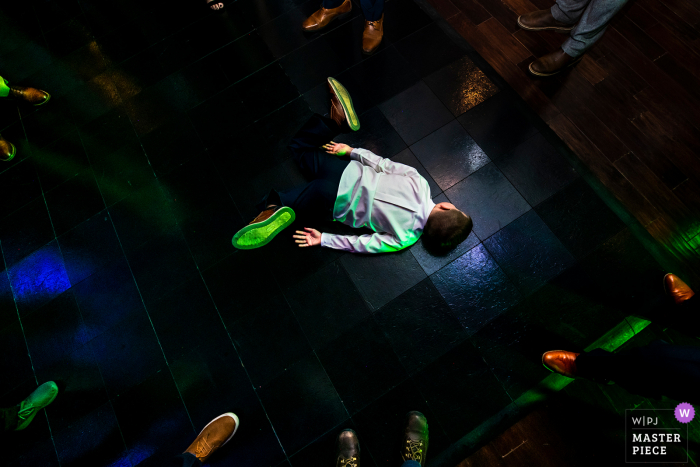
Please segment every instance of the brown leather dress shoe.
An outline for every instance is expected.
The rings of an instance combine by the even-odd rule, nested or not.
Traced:
[[[517,21],[519,26],[523,29],[532,31],[553,30],[562,33],[567,33],[573,29],[574,25],[564,23],[557,20],[551,15],[551,10],[547,9],[548,10],[540,10],[529,13],[525,15],[519,16]]]
[[[670,273],[665,275],[664,280],[664,287],[667,294],[671,296],[676,304],[679,304],[686,300],[690,299],[695,294],[689,286],[676,275]]]
[[[251,225],[257,223],[262,222],[270,218],[280,207],[278,206],[270,205],[257,216],[247,225]]]
[[[334,89],[332,85],[328,82],[328,86],[330,93],[331,99],[331,103],[329,115],[331,119],[335,121],[335,122],[342,130],[347,128],[347,121],[344,110]]]
[[[329,88],[331,99],[330,118],[334,120],[338,125],[341,132],[346,132],[349,130],[356,131],[360,129],[360,125],[359,118],[354,108],[351,96],[347,90],[342,84],[332,77],[328,77],[327,81]]]
[[[365,25],[363,33],[362,47],[365,54],[372,54],[378,47],[380,45],[383,38],[383,24],[384,14],[376,21],[365,21]]]
[[[577,370],[575,361],[579,353],[558,350],[556,351],[549,351],[544,353],[542,357],[542,362],[545,367],[551,371],[561,374],[568,377],[573,378],[577,375]]]
[[[358,439],[356,433],[350,429],[345,429],[339,435],[337,441],[337,448],[336,467],[360,467],[360,448]]]
[[[242,249],[250,249],[259,248],[267,244],[271,241],[282,231],[294,222],[296,215],[294,211],[290,208],[285,206],[269,206],[252,221],[246,226],[239,230],[232,238],[232,243],[235,248]]]
[[[49,101],[50,97],[50,94],[44,91],[35,88],[19,86],[10,86],[10,92],[8,96],[9,97],[16,100],[21,100],[36,106],[42,105]]]
[[[0,161],[4,161],[7,162],[11,161],[14,157],[16,153],[16,148],[13,144],[6,140],[0,135]]]
[[[554,75],[560,72],[566,68],[574,65],[581,60],[582,56],[574,58],[564,52],[563,50],[559,49],[532,62],[529,66],[529,70],[533,75],[545,77]]]
[[[407,421],[404,433],[404,440],[401,455],[403,461],[413,460],[417,462],[422,466],[425,466],[429,440],[429,430],[426,417],[421,413],[417,411],[412,411],[407,414]]]
[[[184,452],[192,454],[196,457],[203,463],[217,450],[228,442],[234,435],[239,425],[238,417],[232,413],[226,413],[217,417],[207,424],[194,441]]]
[[[339,7],[331,9],[320,8],[305,20],[302,25],[302,30],[309,32],[320,30],[324,28],[335,19],[343,16],[352,10],[352,4],[351,0],[345,0]]]

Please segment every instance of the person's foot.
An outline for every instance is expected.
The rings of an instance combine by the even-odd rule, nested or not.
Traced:
[[[334,120],[343,131],[348,127],[354,131],[359,130],[360,126],[359,118],[356,113],[353,106],[352,100],[347,90],[343,85],[330,76],[327,80],[331,98],[330,118]]]
[[[15,156],[16,152],[16,148],[13,144],[6,140],[0,135],[0,161],[10,162]]]
[[[367,54],[371,54],[377,49],[381,42],[383,37],[383,25],[384,13],[379,19],[374,21],[365,21],[365,28],[364,26],[362,45],[363,53]]]
[[[315,12],[304,21],[302,25],[302,29],[307,32],[317,31],[323,29],[334,20],[343,16],[352,10],[352,4],[351,0],[345,0],[339,7],[330,9],[321,8]]]
[[[214,0],[207,0],[207,4],[211,10],[213,10],[218,11],[223,9],[225,5],[222,1]]]
[[[289,207],[270,206],[264,210],[250,223],[235,234],[232,240],[233,246],[239,249],[252,249],[262,247],[268,243],[280,232],[290,225],[295,219],[295,212]]]
[[[582,56],[574,58],[567,54],[563,50],[559,49],[532,62],[529,66],[529,70],[533,75],[545,77],[554,75],[566,68],[572,66],[580,60],[581,60]]]
[[[579,353],[558,350],[556,351],[549,351],[544,353],[542,357],[542,363],[549,370],[570,378],[574,378],[577,374],[577,369],[575,361]]]
[[[21,86],[10,86],[10,89],[8,97],[16,100],[20,100],[36,106],[42,105],[49,101],[51,95],[45,91],[34,88]]]
[[[413,460],[417,462],[422,466],[425,466],[429,440],[429,430],[426,417],[421,413],[416,411],[412,411],[407,414],[407,422],[404,431],[404,440],[401,455],[403,461]]]
[[[695,294],[691,288],[675,274],[669,273],[664,276],[664,287],[667,294],[674,300],[675,304],[679,304],[691,298]]]
[[[336,467],[360,467],[360,448],[358,439],[356,433],[350,429],[346,429],[340,433],[337,439],[337,446]]]
[[[532,31],[553,30],[557,32],[564,33],[571,31],[574,27],[574,25],[564,23],[555,19],[551,13],[551,10],[547,9],[548,10],[539,10],[518,17],[517,24],[523,29]]]
[[[226,444],[233,436],[237,430],[239,425],[238,417],[232,413],[226,413],[217,417],[206,425],[194,441],[184,452],[194,455],[197,459],[203,463],[217,450]]]
[[[19,431],[24,429],[28,426],[39,411],[49,405],[56,397],[58,393],[58,387],[52,380],[41,385],[35,390],[24,400],[18,405],[18,424],[14,431]]]

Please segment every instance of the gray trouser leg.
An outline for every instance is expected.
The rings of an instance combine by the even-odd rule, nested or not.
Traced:
[[[581,55],[603,35],[609,22],[620,9],[626,4],[628,0],[557,0],[550,10],[556,20],[571,24],[578,23],[571,32],[569,37],[562,46],[563,51],[574,58]]]

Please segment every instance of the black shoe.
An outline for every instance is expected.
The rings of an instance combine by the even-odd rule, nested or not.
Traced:
[[[350,429],[345,429],[339,435],[337,441],[337,454],[336,467],[360,467],[360,451],[359,442],[356,433]]]
[[[407,421],[404,433],[404,440],[401,454],[403,461],[412,460],[419,462],[421,466],[425,466],[429,439],[429,431],[426,417],[421,413],[416,411],[412,411],[407,414]]]

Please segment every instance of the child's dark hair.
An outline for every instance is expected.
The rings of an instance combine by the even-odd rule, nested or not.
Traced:
[[[472,229],[473,225],[472,219],[461,211],[454,209],[444,211],[436,211],[431,214],[428,219],[423,232],[423,238],[426,248],[437,253],[445,253],[454,248],[468,237]]]

